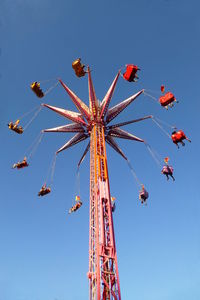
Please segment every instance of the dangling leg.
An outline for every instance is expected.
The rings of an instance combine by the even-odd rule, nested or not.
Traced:
[[[175,144],[179,149],[179,146],[177,142],[175,142]]]
[[[183,145],[181,146],[185,146],[185,143],[182,141],[179,142]]]
[[[168,174],[166,174],[167,180],[169,180],[169,178]]]
[[[171,173],[170,175],[173,180],[174,182],[175,180],[175,179],[173,175]]]

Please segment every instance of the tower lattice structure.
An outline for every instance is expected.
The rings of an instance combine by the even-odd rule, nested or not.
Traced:
[[[107,160],[105,142],[104,128],[102,124],[94,124],[90,137],[90,225],[89,248],[89,271],[88,275],[90,282],[89,292],[90,294],[90,299],[121,299],[117,261],[113,222],[108,172],[107,165]]]
[[[90,149],[90,209],[89,214],[90,218],[89,225],[89,270],[87,274],[89,281],[89,300],[120,300],[121,298],[117,259],[113,220],[108,170],[107,163],[106,146],[106,142],[119,154],[127,161],[127,158],[116,142],[115,138],[127,139],[140,142],[144,142],[144,140],[120,128],[125,125],[141,121],[152,117],[149,116],[112,125],[108,124],[117,116],[141,94],[144,90],[140,91],[110,108],[109,107],[120,73],[119,71],[102,101],[97,100],[93,84],[89,67],[88,68],[88,73],[89,107],[61,80],[59,80],[62,85],[77,108],[79,112],[71,111],[46,104],[41,104],[44,106],[72,121],[72,123],[57,127],[43,130],[43,132],[72,132],[76,133],[73,137],[64,144],[56,153],[58,153],[78,143],[89,138],[89,142],[79,162],[79,166]]]

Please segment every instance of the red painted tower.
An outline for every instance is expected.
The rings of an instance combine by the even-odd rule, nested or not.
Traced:
[[[104,126],[101,124],[94,124],[90,137],[90,212],[89,261],[89,270],[88,275],[90,282],[90,299],[121,299],[117,261],[115,241],[112,214],[112,209],[110,195],[109,179],[108,175],[107,162],[105,143]]]
[[[97,100],[94,89],[89,68],[88,69],[89,107],[81,100],[60,80],[60,82],[76,106],[79,112],[74,112],[44,104],[42,105],[73,121],[73,123],[58,127],[44,130],[44,132],[76,132],[76,134],[62,147],[57,151],[57,153],[74,145],[88,138],[90,140],[82,157],[80,163],[90,149],[90,207],[89,238],[89,269],[88,273],[89,285],[89,300],[121,300],[116,248],[112,212],[108,170],[107,163],[106,148],[105,144],[106,142],[126,160],[128,160],[117,144],[114,138],[121,138],[143,142],[145,141],[121,129],[119,127],[143,120],[152,116],[150,116],[109,126],[108,124],[143,92],[143,90],[114,106],[109,109],[109,105],[120,73],[119,71],[104,98],[101,102]]]

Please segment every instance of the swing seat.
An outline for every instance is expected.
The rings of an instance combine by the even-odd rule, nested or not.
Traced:
[[[15,123],[11,122],[8,124],[9,129],[19,134],[22,134],[23,132],[23,130],[22,126],[18,126],[18,125],[20,121],[21,120],[17,120]]]
[[[167,165],[163,166],[162,171],[161,172],[166,175],[170,175],[171,174],[172,176],[173,172],[173,168],[170,166],[165,166]]]
[[[83,68],[79,69],[76,70],[75,73],[77,77],[81,77],[85,76],[86,72],[84,70],[84,65]]]
[[[114,212],[116,208],[116,204],[114,202],[112,205],[112,212]]]
[[[126,66],[126,71],[123,75],[124,79],[130,82],[135,82],[135,78],[138,78],[136,74],[138,70],[141,70],[135,65],[130,65],[132,64]]]
[[[69,214],[76,211],[77,210],[82,206],[82,202],[80,201],[78,201],[74,206],[73,205],[69,211]]]
[[[9,129],[19,134],[22,134],[23,133],[23,129],[22,126],[17,126],[11,122],[8,124]]]
[[[21,168],[27,167],[30,165],[26,162],[28,161],[23,161],[15,164],[14,164],[12,168],[23,169]]]
[[[38,196],[43,196],[49,194],[51,192],[51,188],[47,187],[49,188],[44,188],[46,189],[42,188],[41,189],[38,194]]]
[[[147,191],[145,189],[139,192],[139,199],[144,200],[142,201],[146,201],[146,199],[147,199],[149,195]]]
[[[185,133],[181,130],[177,131],[176,133],[176,131],[172,132],[172,133],[171,137],[173,142],[176,143],[183,141],[183,140],[187,138],[186,137]]]
[[[79,58],[75,60],[72,62],[72,68],[75,70],[79,68],[81,68],[81,59]]]
[[[162,106],[164,107],[170,104],[176,100],[174,95],[170,92],[167,92],[167,93],[159,98],[159,101],[161,105]]]
[[[23,130],[22,126],[18,126],[20,127],[12,128],[10,129],[13,130],[15,132],[19,134],[22,134],[23,132]]]
[[[28,167],[28,163],[25,161],[20,163],[17,165],[18,170],[19,169],[24,168],[24,167]]]
[[[81,59],[79,58],[80,59],[76,59],[74,62],[73,60],[72,67],[74,70],[77,77],[81,77],[85,76],[86,73],[84,69],[85,67],[85,65],[81,64]]]
[[[81,201],[77,202],[74,206],[74,211],[78,210],[82,205],[82,202]]]
[[[44,94],[41,88],[40,87],[40,83],[36,82],[33,82],[30,86],[32,90],[37,96],[37,97],[41,98],[44,97]]]

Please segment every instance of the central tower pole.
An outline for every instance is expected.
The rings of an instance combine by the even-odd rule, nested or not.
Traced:
[[[89,229],[90,233],[89,240],[89,270],[88,274],[89,282],[89,300],[121,300],[120,290],[118,270],[116,249],[112,213],[112,209],[111,202],[106,152],[104,130],[103,124],[94,122],[91,130],[90,139],[90,218]]]

